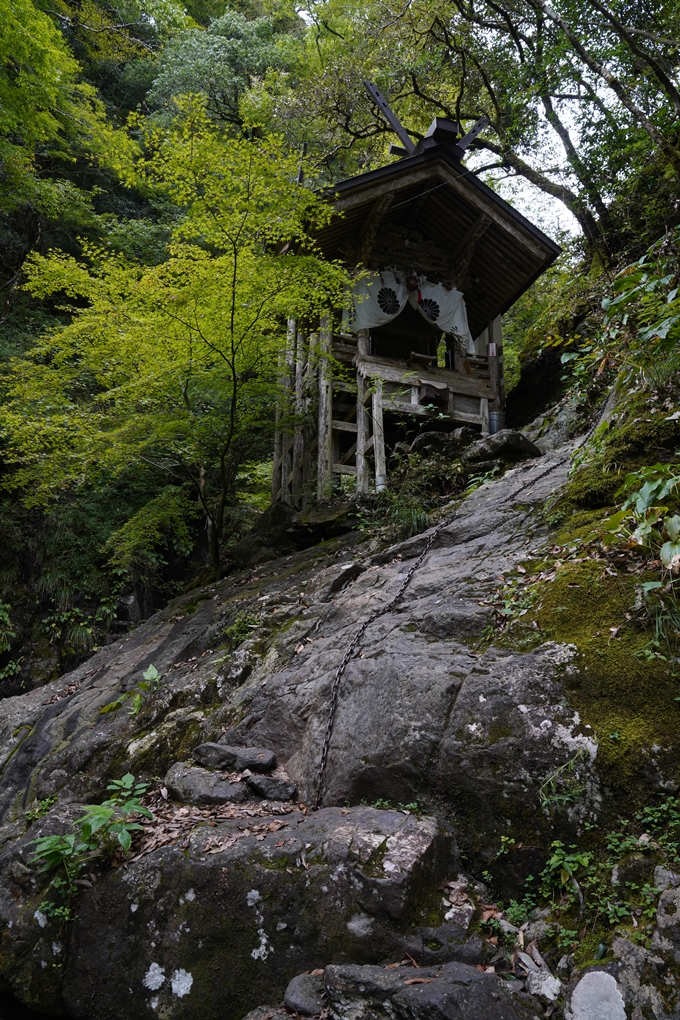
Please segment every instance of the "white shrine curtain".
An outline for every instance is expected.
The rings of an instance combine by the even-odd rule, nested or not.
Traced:
[[[355,283],[351,291],[352,307],[346,324],[351,330],[368,329],[384,325],[400,314],[408,301],[430,324],[434,325],[444,333],[452,334],[460,340],[468,353],[474,353],[474,345],[468,325],[466,308],[463,294],[454,288],[447,290],[441,283],[434,284],[422,279],[418,291],[407,291],[404,275],[388,269],[364,275]]]

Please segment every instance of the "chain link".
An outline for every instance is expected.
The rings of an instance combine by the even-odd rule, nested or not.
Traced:
[[[359,642],[369,625],[395,608],[409,585],[415,573],[432,547],[441,531],[452,521],[453,515],[442,521],[433,531],[420,554],[410,568],[395,597],[387,604],[376,611],[362,623],[355,633],[336,672],[331,691],[328,717],[317,775],[316,790],[314,802],[315,809],[319,809],[322,799],[326,766],[337,706],[341,680]]]

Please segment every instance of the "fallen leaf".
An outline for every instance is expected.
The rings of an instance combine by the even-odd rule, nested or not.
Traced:
[[[434,982],[435,978],[412,978],[405,981],[404,984],[407,985],[422,984]]]
[[[526,570],[523,566],[518,564],[516,567],[517,571],[522,574],[526,574]]]

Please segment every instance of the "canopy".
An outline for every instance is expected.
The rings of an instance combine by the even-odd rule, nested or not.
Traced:
[[[351,330],[368,329],[384,325],[399,315],[408,301],[429,323],[444,333],[452,335],[460,341],[468,353],[474,354],[474,345],[468,324],[466,307],[463,294],[452,286],[449,290],[439,283],[432,283],[425,279],[418,279],[418,290],[407,290],[404,274],[386,269],[364,274],[355,282],[351,292],[353,308],[349,317]]]

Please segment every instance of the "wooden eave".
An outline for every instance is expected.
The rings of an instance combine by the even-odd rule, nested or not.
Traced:
[[[391,264],[404,271],[421,266],[418,270],[444,282],[447,271],[465,295],[469,322],[473,337],[482,332],[489,320],[507,311],[536,278],[554,262],[562,248],[465,168],[446,146],[433,144],[421,152],[384,167],[341,182],[325,194],[338,213],[315,237],[325,257],[381,269]]]

